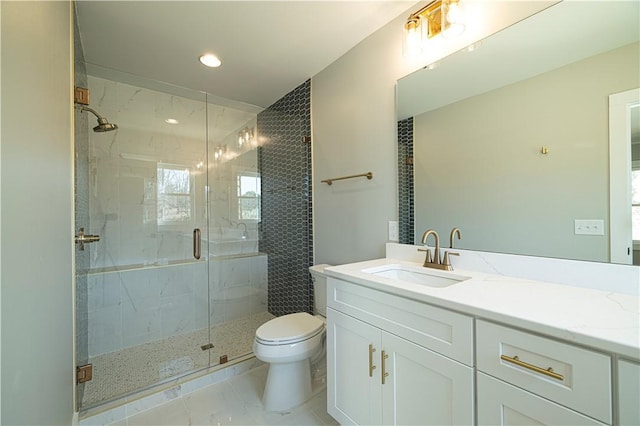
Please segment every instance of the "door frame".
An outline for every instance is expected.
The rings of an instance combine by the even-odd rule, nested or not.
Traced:
[[[614,263],[633,264],[633,244],[631,232],[632,221],[631,214],[631,154],[630,107],[640,104],[640,88],[630,90],[614,94],[609,96],[609,142],[610,212],[610,262]],[[621,163],[625,167],[620,167]]]

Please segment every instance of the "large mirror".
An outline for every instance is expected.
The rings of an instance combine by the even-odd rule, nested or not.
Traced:
[[[557,4],[484,40],[480,44],[456,53],[399,80],[397,84],[399,129],[408,127],[413,147],[414,211],[405,218],[400,207],[400,222],[415,220],[414,237],[417,244],[426,228],[439,231],[444,246],[453,227],[462,228],[462,239],[456,242],[456,247],[474,250],[607,262],[611,259],[610,201],[618,197],[610,196],[610,173],[624,168],[630,177],[631,158],[609,165],[609,96],[640,87],[640,9],[637,1],[566,1]],[[626,112],[629,124],[640,109],[631,106]],[[639,143],[638,130],[629,128],[630,140]],[[629,192],[629,209],[628,240],[631,241],[631,196]],[[632,255],[629,244],[620,248]]]

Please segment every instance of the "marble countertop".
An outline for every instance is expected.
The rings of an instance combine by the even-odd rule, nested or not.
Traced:
[[[420,263],[388,258],[373,260],[325,268],[326,275],[342,280],[482,318],[608,352],[640,361],[640,298],[636,296],[519,278],[456,269],[453,274],[472,278],[444,288],[435,288],[366,273],[362,270],[389,265],[403,265],[423,268]],[[437,274],[446,274],[446,271],[430,270]]]

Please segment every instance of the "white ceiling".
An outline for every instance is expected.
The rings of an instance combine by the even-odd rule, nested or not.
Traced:
[[[366,1],[106,1],[76,1],[77,17],[85,59],[91,71],[102,67],[195,90],[205,91],[215,96],[264,108],[270,105],[294,88],[329,65],[369,35],[409,9],[417,1],[391,0]],[[197,59],[204,52],[214,53],[223,61],[222,66],[216,69],[204,67]]]

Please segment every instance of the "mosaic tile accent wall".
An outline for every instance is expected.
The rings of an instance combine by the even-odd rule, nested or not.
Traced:
[[[311,135],[310,99],[312,83],[308,80],[258,115],[257,120],[258,133],[262,144],[259,150],[259,167],[262,179],[262,206],[260,251],[268,254],[268,311],[277,316],[298,312],[312,312],[313,302],[311,281],[308,269],[313,263],[311,169],[311,143],[302,139]]]
[[[397,133],[398,135],[398,162],[399,218],[399,242],[402,244],[414,244],[415,227],[414,222],[414,192],[413,147],[413,116],[404,120],[398,121]]]

